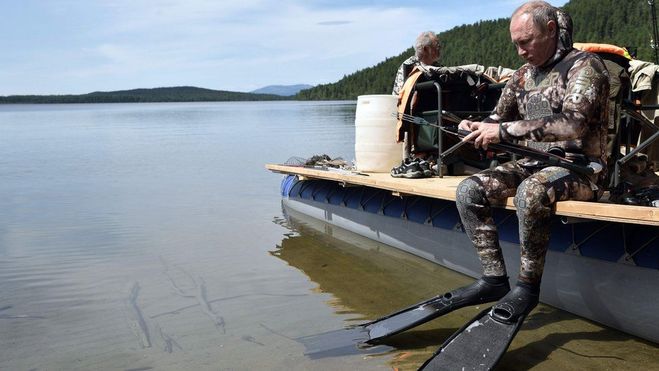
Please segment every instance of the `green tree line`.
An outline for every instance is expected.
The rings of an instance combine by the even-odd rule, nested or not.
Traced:
[[[224,91],[185,86],[183,87],[168,87],[148,89],[139,89],[105,92],[96,92],[78,95],[20,95],[0,96],[0,103],[127,103],[150,102],[189,102],[212,101],[251,101],[274,100],[285,100],[293,98],[270,94],[260,94]]]
[[[651,47],[652,33],[651,12],[647,0],[572,0],[562,7],[572,17],[574,24],[574,42],[584,42],[605,43],[628,47],[631,51],[636,53],[638,59],[655,62],[654,51]],[[481,21],[473,24],[458,26],[439,34],[442,45],[442,56],[440,63],[447,66],[453,66],[476,63],[486,66],[502,66],[515,69],[521,66],[523,62],[517,55],[509,36],[509,18]],[[397,56],[391,57],[376,65],[345,76],[337,82],[321,85],[299,92],[295,99],[306,100],[351,100],[360,95],[369,94],[387,94],[391,92],[396,71],[402,62],[414,53],[411,47]]]

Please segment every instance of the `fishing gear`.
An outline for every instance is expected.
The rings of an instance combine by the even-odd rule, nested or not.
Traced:
[[[423,118],[403,113],[398,113],[397,117],[399,118],[417,125],[426,125],[439,128],[441,131],[442,126],[435,124],[429,122]],[[439,157],[443,159],[467,143],[467,142],[460,141],[460,142],[439,154]],[[442,117],[447,120],[458,123],[463,119],[452,113],[446,111],[442,111]]]
[[[426,125],[440,128],[440,125],[434,124],[429,122],[421,117],[419,117],[404,113],[393,113],[397,118],[419,125]],[[456,124],[463,120],[462,118],[450,112],[442,110],[442,119],[450,121],[456,123]]]
[[[592,162],[588,165],[581,165],[552,153],[539,151],[528,147],[516,144],[504,142],[498,143],[490,143],[487,147],[497,150],[507,152],[511,154],[529,158],[551,166],[559,166],[582,175],[590,176],[602,170],[601,165]],[[441,131],[463,138],[472,132],[460,130],[456,127],[440,127]]]
[[[551,166],[559,166],[582,175],[590,176],[602,170],[602,165],[592,162],[587,165],[581,165],[553,153],[540,151],[521,145],[510,143],[502,142],[497,144],[491,143],[487,147],[497,150],[524,157],[530,158]],[[397,117],[418,125],[427,125],[439,128],[443,132],[456,136],[461,139],[472,132],[457,129],[457,126],[443,126],[431,123],[421,117],[414,116],[407,114],[399,113]],[[443,152],[441,156],[444,157],[459,147],[468,142],[461,142]],[[446,116],[452,119],[456,116],[442,110],[442,116]]]

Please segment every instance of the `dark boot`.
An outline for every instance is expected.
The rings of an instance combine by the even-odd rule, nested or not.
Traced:
[[[510,286],[507,277],[482,277],[473,283],[444,294],[442,298],[444,303],[450,306],[452,310],[471,305],[481,304],[494,301],[503,298],[510,290]]]
[[[531,284],[523,282],[518,282],[516,286],[505,296],[494,305],[491,312],[491,315],[495,320],[506,323],[515,323],[521,316],[525,316],[532,311],[532,309],[536,307],[539,301],[539,284]]]

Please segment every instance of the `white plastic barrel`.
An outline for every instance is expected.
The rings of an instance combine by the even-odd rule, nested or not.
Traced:
[[[403,155],[403,143],[396,143],[397,104],[398,98],[392,95],[363,95],[358,97],[356,110],[355,123],[355,166],[359,171],[370,172],[390,172],[393,167],[400,165]]]

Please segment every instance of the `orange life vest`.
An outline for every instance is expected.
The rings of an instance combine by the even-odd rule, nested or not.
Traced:
[[[574,43],[573,47],[580,50],[587,51],[595,53],[606,53],[618,55],[630,60],[632,59],[627,49],[614,45],[610,44],[596,43]]]

